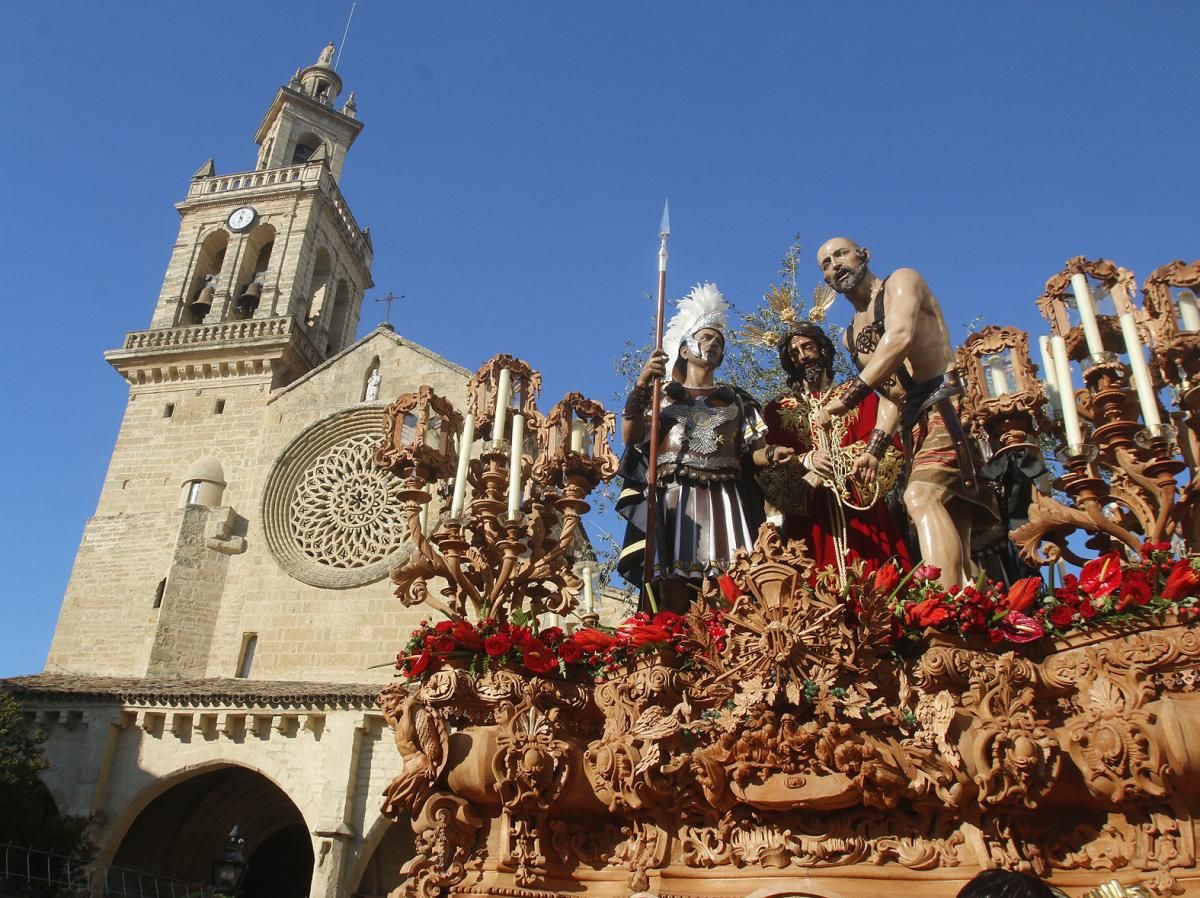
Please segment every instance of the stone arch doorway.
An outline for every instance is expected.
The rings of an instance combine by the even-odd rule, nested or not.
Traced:
[[[407,822],[396,824],[382,817],[370,830],[364,845],[360,863],[353,868],[349,882],[353,887],[349,894],[365,898],[384,898],[406,879],[400,872],[401,867],[413,857],[415,837],[411,826]]]
[[[262,774],[238,766],[224,766],[196,774],[166,789],[144,807],[126,831],[112,861],[114,865],[179,880],[205,882],[211,877],[211,866],[232,826],[238,825],[246,841],[244,852],[250,865],[239,898],[303,898],[309,894],[313,867],[312,841],[300,811],[282,790]]]

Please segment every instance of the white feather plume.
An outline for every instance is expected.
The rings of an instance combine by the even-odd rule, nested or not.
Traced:
[[[695,333],[704,328],[713,328],[724,334],[726,327],[726,312],[730,307],[715,283],[697,284],[686,296],[679,300],[676,313],[671,319],[664,334],[663,347],[669,354],[668,375],[672,374],[679,359],[680,345],[687,339],[692,352],[698,351],[692,338]]]

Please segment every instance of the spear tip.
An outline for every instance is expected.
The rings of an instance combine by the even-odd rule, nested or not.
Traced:
[[[660,237],[667,238],[670,234],[669,207],[669,199],[664,201],[664,208],[660,228]]]

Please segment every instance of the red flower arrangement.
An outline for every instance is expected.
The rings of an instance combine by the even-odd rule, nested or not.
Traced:
[[[535,631],[524,625],[524,615],[517,616],[521,623],[502,623],[489,619],[475,623],[464,620],[444,621],[432,625],[424,620],[412,633],[403,651],[397,656],[396,667],[402,676],[411,679],[425,678],[451,659],[477,672],[504,665],[542,676],[577,674],[601,678],[637,655],[664,649],[671,650],[687,664],[689,656],[686,620],[679,614],[663,610],[655,614],[639,613],[628,619],[614,631],[600,628],[584,628],[567,635],[558,626]],[[719,615],[713,614],[707,623],[709,637],[719,649],[723,648],[726,632]]]
[[[900,638],[913,644],[928,629],[954,632],[964,637],[981,636],[994,643],[1025,644],[1106,623],[1127,623],[1137,617],[1170,612],[1186,615],[1200,613],[1200,555],[1174,560],[1168,543],[1145,543],[1136,561],[1114,551],[1085,563],[1078,576],[1067,574],[1058,588],[1048,589],[1040,577],[1027,577],[1008,586],[985,581],[956,590],[944,591],[935,579],[941,572],[925,565],[903,574],[890,564],[877,570],[870,582],[877,596],[890,587],[889,600],[901,628]]]
[[[1027,577],[1008,586],[986,581],[947,592],[937,581],[941,571],[925,564],[904,572],[889,563],[877,568],[860,563],[851,567],[852,579],[844,599],[848,622],[856,624],[866,597],[885,598],[893,615],[892,644],[899,653],[918,646],[929,628],[1000,644],[1022,645],[1061,636],[1105,623],[1128,623],[1154,614],[1173,613],[1185,616],[1200,614],[1200,555],[1175,560],[1167,543],[1145,543],[1137,560],[1114,551],[1085,563],[1078,576],[1067,574],[1060,585],[1049,590],[1040,577]],[[584,628],[567,635],[559,626],[532,631],[524,614],[514,614],[514,622],[447,620],[432,624],[423,620],[397,657],[396,668],[408,680],[426,677],[451,660],[478,673],[503,665],[541,676],[591,676],[601,680],[636,656],[661,650],[672,651],[684,666],[690,665],[700,637],[689,632],[688,620],[677,613],[635,614],[615,629]],[[705,621],[707,644],[723,652],[728,637],[721,613],[713,611]],[[719,583],[724,597],[736,597],[740,592],[727,575]]]

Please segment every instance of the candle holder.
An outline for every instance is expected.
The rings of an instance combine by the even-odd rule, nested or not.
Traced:
[[[1036,430],[1047,432],[1052,426],[1044,411],[1047,395],[1030,358],[1028,334],[1018,329],[993,325],[971,335],[956,353],[956,362],[964,383],[963,414],[976,436],[985,437],[998,454],[1028,443],[1032,432]],[[999,393],[993,380],[993,367],[984,361],[1008,358],[1005,368],[1005,392]],[[1010,369],[1012,377],[1011,383],[1006,379]]]
[[[435,531],[427,537],[418,523],[421,507],[429,502],[428,478],[449,476],[452,469],[449,443],[440,444],[443,454],[435,457],[420,449],[423,440],[409,434],[403,418],[398,432],[405,435],[404,450],[377,454],[377,461],[408,475],[400,497],[415,549],[408,562],[391,573],[397,594],[406,605],[426,604],[453,619],[473,618],[509,621],[516,608],[533,615],[568,613],[577,606],[583,582],[575,570],[582,516],[589,508],[587,496],[599,483],[614,476],[618,462],[609,445],[616,418],[599,404],[576,393],[569,394],[546,418],[531,401],[541,375],[522,361],[499,355],[484,365],[468,384],[468,405],[486,424],[494,421],[498,408],[482,404],[495,399],[503,370],[510,385],[519,377],[513,414],[523,415],[528,436],[517,445],[504,438],[484,440],[478,459],[463,455],[464,488],[471,493],[459,515],[443,517]],[[447,414],[444,431],[459,419]],[[589,438],[580,442],[580,421]],[[513,501],[513,486],[520,490],[519,501]],[[410,406],[401,402],[396,407],[404,413]]]

